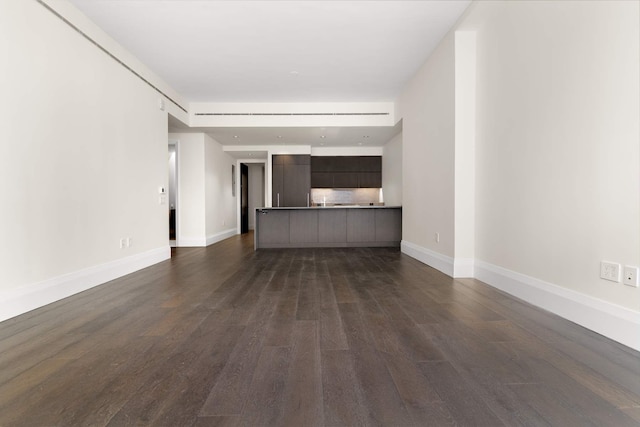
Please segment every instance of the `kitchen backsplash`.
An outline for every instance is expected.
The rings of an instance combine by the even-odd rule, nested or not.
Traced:
[[[364,205],[373,203],[377,205],[382,204],[383,200],[382,195],[382,190],[378,188],[337,189],[313,188],[311,191],[311,200],[314,205],[322,205],[326,203],[326,205],[347,204],[362,204]]]

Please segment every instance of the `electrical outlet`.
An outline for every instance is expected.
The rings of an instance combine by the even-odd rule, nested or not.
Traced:
[[[439,243],[440,241],[440,235],[439,233],[435,233],[435,239],[436,243]]]
[[[600,268],[600,278],[618,283],[620,282],[620,276],[621,268],[620,264],[610,262],[602,261]]]
[[[638,267],[630,266],[625,266],[624,268],[623,281],[624,285],[632,286],[633,287],[637,287],[639,286],[638,281]]]
[[[132,245],[132,239],[131,237],[127,237],[126,242],[126,247],[131,247]]]
[[[126,247],[126,240],[123,238],[121,238],[120,241],[120,249],[122,249]]]

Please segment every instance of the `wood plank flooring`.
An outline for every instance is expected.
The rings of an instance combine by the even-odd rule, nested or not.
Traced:
[[[170,260],[10,320],[0,323],[0,426],[441,426],[640,426],[640,353],[471,279],[454,280],[390,248],[252,250],[252,234],[232,238],[206,248],[178,248]]]

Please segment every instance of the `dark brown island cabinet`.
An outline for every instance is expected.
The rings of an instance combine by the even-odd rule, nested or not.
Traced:
[[[310,181],[310,155],[273,155],[272,162],[272,206],[277,207],[305,207],[310,205],[310,190],[311,186]]]
[[[402,239],[402,208],[391,206],[361,206],[353,207],[268,208],[256,209],[255,248],[347,247],[399,247]]]

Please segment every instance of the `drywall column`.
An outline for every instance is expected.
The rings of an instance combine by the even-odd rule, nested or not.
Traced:
[[[203,195],[204,199],[205,216],[206,246],[237,234],[236,214],[238,193],[234,196],[232,192],[232,167],[235,163],[235,159],[223,151],[222,145],[208,135],[204,134],[204,191]]]
[[[403,124],[402,140],[403,152],[403,177],[403,232],[402,251],[415,258],[453,276],[454,242],[455,130],[455,62],[453,33],[449,33],[404,89],[400,99]]]
[[[200,133],[182,133],[178,134],[169,134],[169,137],[180,141],[180,153],[178,159],[178,183],[179,187],[178,192],[179,196],[178,207],[180,211],[178,218],[180,222],[178,226],[178,245],[185,247],[206,245],[205,202],[205,157],[204,134]]]
[[[403,124],[402,144],[403,154],[402,164],[403,168],[403,251],[453,277],[474,277],[475,239],[475,121],[476,75],[475,32],[450,32],[405,89],[400,99]]]
[[[474,277],[475,239],[475,168],[476,80],[476,33],[469,31],[455,31],[455,151],[454,158],[455,178],[454,213],[455,217],[454,234],[454,258],[453,277]]]

